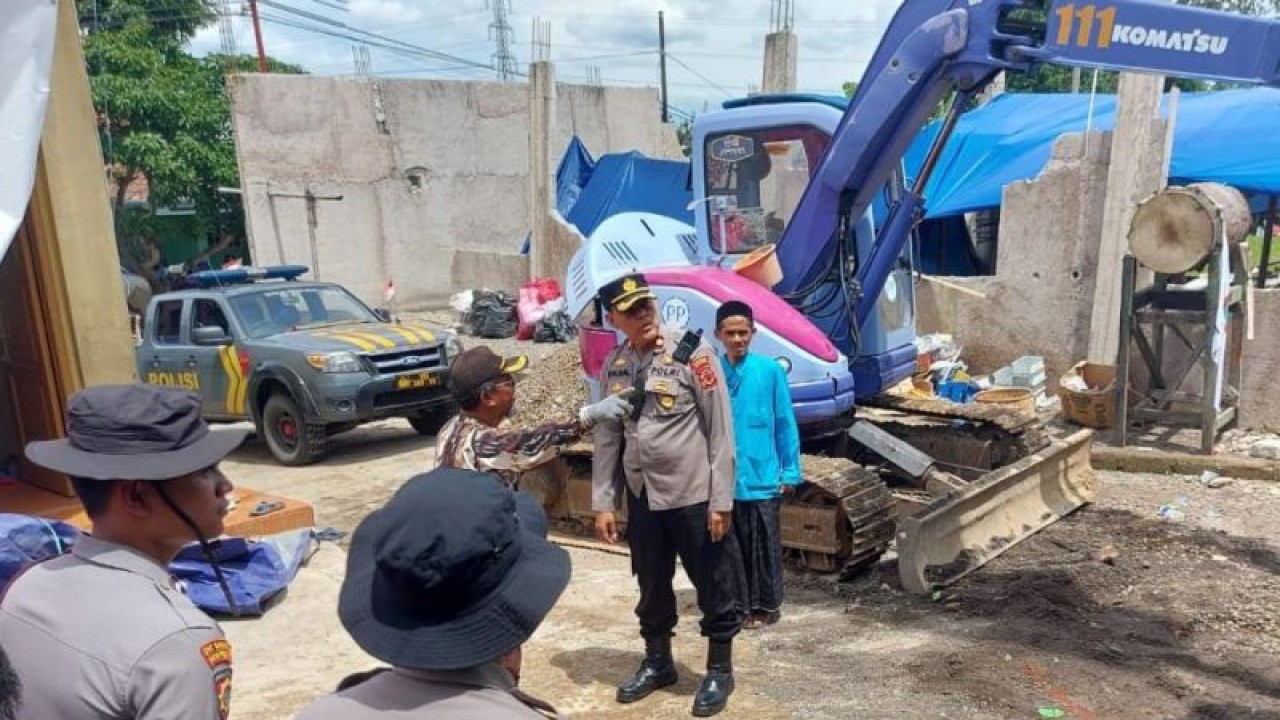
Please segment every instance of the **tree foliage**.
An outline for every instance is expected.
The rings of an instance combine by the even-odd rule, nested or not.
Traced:
[[[184,49],[197,30],[215,19],[212,0],[77,0],[85,57],[105,160],[123,263],[151,277],[150,267],[159,260],[150,229],[151,212],[126,209],[126,188],[135,178],[146,177],[153,207],[192,202],[201,233],[212,242],[224,244],[243,234],[243,214],[238,197],[217,193],[217,187],[239,185],[226,84],[227,73],[257,68],[251,57],[193,56]],[[301,68],[273,62],[274,72],[301,72]]]

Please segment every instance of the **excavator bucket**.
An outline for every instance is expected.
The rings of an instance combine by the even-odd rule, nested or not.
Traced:
[[[897,532],[900,580],[905,589],[922,594],[954,582],[1096,497],[1099,485],[1089,460],[1093,431],[1081,430],[1013,463],[983,475],[974,482],[935,499],[911,515],[898,519]]]

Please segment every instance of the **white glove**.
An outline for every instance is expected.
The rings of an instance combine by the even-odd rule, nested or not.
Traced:
[[[585,426],[590,427],[600,422],[611,421],[617,422],[622,420],[632,412],[633,406],[627,401],[627,397],[632,393],[632,389],[628,388],[617,393],[606,397],[599,402],[585,406],[580,409],[579,418],[581,423]]]

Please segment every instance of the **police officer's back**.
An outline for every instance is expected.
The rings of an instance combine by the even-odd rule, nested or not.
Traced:
[[[179,390],[130,385],[91,388],[73,395],[67,406],[67,439],[28,444],[27,457],[36,464],[69,475],[93,524],[93,535],[79,539],[71,552],[28,568],[11,583],[0,603],[0,638],[23,688],[18,717],[24,720],[222,719],[228,717],[231,688],[231,649],[218,626],[176,588],[165,566],[186,542],[221,535],[231,484],[217,468],[218,462],[244,439],[244,430],[211,430],[200,417],[200,398]]]

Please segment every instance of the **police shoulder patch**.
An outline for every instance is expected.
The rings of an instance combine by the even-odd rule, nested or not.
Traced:
[[[214,674],[214,688],[220,719],[225,720],[229,717],[231,700],[232,678],[232,671],[230,667],[224,667],[223,669]]]
[[[216,668],[222,665],[230,665],[232,661],[231,645],[227,640],[220,638],[208,642],[202,645],[200,649],[202,656],[210,668]]]
[[[699,386],[703,389],[710,389],[716,387],[716,375],[712,365],[713,359],[707,355],[702,355],[693,359],[690,363],[690,367],[693,371],[697,379]]]

